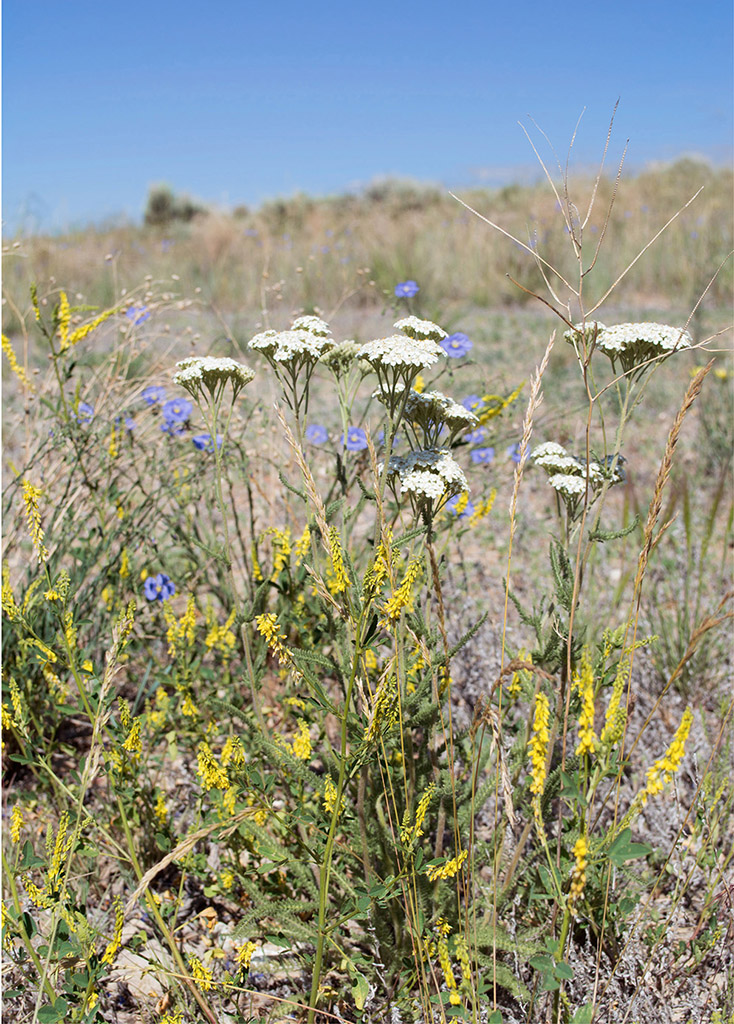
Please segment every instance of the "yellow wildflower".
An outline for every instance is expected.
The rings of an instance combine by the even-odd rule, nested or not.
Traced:
[[[12,841],[16,844],[19,840],[24,823],[22,810],[19,805],[15,805],[12,810],[10,832]]]
[[[626,721],[626,709],[622,703],[622,698],[629,678],[630,668],[630,661],[628,657],[623,657],[619,663],[608,707],[606,712],[604,726],[601,733],[601,743],[612,746],[622,738]]]
[[[447,879],[455,876],[461,868],[468,856],[468,852],[465,850],[450,860],[441,865],[436,865],[428,866],[425,872],[429,880],[433,882],[439,879]]]
[[[16,375],[21,384],[31,392],[35,390],[23,367],[19,365],[10,341],[6,335],[2,334],[2,349],[5,353],[9,363],[11,371]]]
[[[60,291],[60,300],[57,312],[58,328],[60,339],[60,351],[65,351],[69,346],[69,329],[71,317],[71,311],[66,292]]]
[[[403,609],[412,611],[414,599],[413,589],[422,569],[422,563],[420,559],[414,559],[408,566],[403,580],[398,589],[386,603],[383,610],[389,623],[394,623],[398,620]]]
[[[364,736],[364,743],[368,744],[374,741],[377,736],[389,730],[398,718],[397,690],[397,679],[393,676],[386,676],[379,684],[374,700],[370,720]]]
[[[72,846],[74,839],[73,835],[67,838],[67,833],[69,822],[69,814],[65,810],[60,817],[55,839],[51,842],[52,832],[47,832],[47,855],[49,859],[48,876],[48,889],[53,889],[60,875],[63,863]]]
[[[190,694],[186,693],[181,708],[181,714],[187,717],[196,718],[199,713],[197,708]]]
[[[168,624],[167,637],[169,646],[168,653],[174,657],[180,650],[184,643],[189,647],[193,645],[195,638],[195,620],[196,616],[195,599],[193,595],[188,595],[186,610],[178,621],[170,608],[168,602],[164,602],[163,610],[165,619]]]
[[[237,790],[235,786],[230,786],[223,795],[222,804],[223,809],[231,816],[234,815],[236,806]]]
[[[447,988],[450,994],[449,998],[451,1005],[459,1005],[461,1001],[458,991],[448,950],[448,946],[446,937],[450,931],[450,926],[445,922],[443,918],[439,918],[437,922],[438,937],[436,942],[439,961]]]
[[[74,345],[86,338],[89,334],[109,318],[117,312],[117,307],[104,312],[95,318],[90,322],[77,328],[68,335],[68,345]]]
[[[469,491],[465,490],[459,495],[453,509],[454,514],[458,517],[465,511],[469,500]]]
[[[189,966],[191,970],[192,977],[198,988],[202,991],[209,991],[213,986],[213,972],[205,966],[197,956],[193,955],[188,958]]]
[[[23,877],[23,885],[28,896],[32,903],[37,907],[41,909],[47,909],[54,905],[54,901],[47,893],[44,887],[40,888],[28,877]]]
[[[226,869],[220,873],[220,882],[223,888],[227,890],[231,889],[234,885],[235,881],[235,875],[230,869]]]
[[[372,649],[369,649],[364,652],[364,663],[366,671],[374,671],[377,667],[378,664],[376,656]]]
[[[588,844],[585,836],[580,836],[577,840],[574,846],[573,851],[575,862],[572,874],[569,896],[569,902],[572,908],[576,905],[583,891],[586,881],[586,869],[588,861]]]
[[[206,742],[202,741],[198,746],[197,760],[198,764],[198,773],[201,777],[203,789],[209,790],[213,788],[224,790],[228,789],[230,784],[226,770],[218,764],[210,748]]]
[[[530,788],[531,793],[539,796],[543,791],[546,775],[546,767],[547,749],[550,737],[549,728],[550,713],[548,698],[541,690],[536,697],[533,730],[529,745],[532,780]]]
[[[252,574],[254,579],[259,582],[264,579],[258,559],[255,541],[253,540],[251,543]]]
[[[407,810],[406,811],[404,822],[401,826],[401,840],[406,845],[410,845],[418,838],[424,834],[423,825],[430,802],[435,791],[435,783],[431,783],[421,798],[416,811],[415,823],[412,827],[408,825],[409,817]]]
[[[282,571],[289,566],[290,562],[291,546],[291,532],[289,527],[282,531],[274,527],[273,532],[275,539],[275,546],[273,570],[273,578],[279,576]]]
[[[311,532],[308,523],[305,527],[301,536],[296,543],[295,548],[295,563],[297,567],[301,565],[303,560],[308,552],[310,546]]]
[[[23,496],[29,532],[32,542],[38,553],[39,563],[48,560],[49,552],[43,544],[44,533],[41,525],[41,519],[39,507],[39,500],[42,494],[41,489],[34,486],[26,477],[23,481]]]
[[[244,971],[249,970],[251,959],[257,948],[256,944],[249,940],[247,943],[237,948],[236,959],[237,962]]]
[[[236,638],[231,628],[236,618],[236,610],[233,610],[223,626],[218,626],[213,609],[209,606],[206,613],[208,630],[204,643],[208,649],[218,649],[226,656],[235,648]]]
[[[309,730],[307,723],[303,719],[299,719],[298,722],[300,732],[293,741],[292,748],[294,756],[303,761],[308,761],[311,757],[311,742]]]
[[[420,393],[424,391],[425,387],[425,381],[422,375],[418,375],[415,380],[412,386],[414,390]]]
[[[120,896],[115,896],[114,900],[115,916],[115,921],[113,937],[108,944],[101,958],[102,963],[112,964],[116,954],[120,947],[124,920],[124,910],[122,900]]]
[[[235,766],[240,767],[244,765],[246,760],[244,751],[239,736],[230,736],[226,741],[221,752],[220,759],[223,766],[227,766],[231,761]]]
[[[122,749],[131,754],[132,760],[137,761],[142,751],[142,744],[140,732],[140,719],[136,718],[133,722],[129,733],[122,745]]]
[[[21,617],[21,610],[15,603],[10,580],[9,566],[5,563],[2,569],[2,610],[12,622]]]
[[[578,721],[579,743],[574,752],[579,756],[594,754],[598,741],[594,730],[594,680],[592,667],[588,652],[584,650],[581,661],[581,672],[574,675],[574,683],[581,698],[582,706]]]
[[[327,585],[333,596],[346,592],[349,582],[345,568],[339,532],[337,526],[332,526],[329,531],[330,566],[327,576]]]
[[[159,791],[157,797],[154,812],[156,817],[161,824],[165,824],[168,817],[168,812],[164,795],[162,791]]]
[[[127,548],[123,548],[121,552],[119,575],[122,580],[126,579],[130,574],[130,570],[129,557]]]
[[[643,802],[650,796],[658,795],[662,791],[664,783],[669,782],[679,769],[685,753],[685,745],[693,720],[693,715],[689,706],[685,711],[680,724],[672,742],[663,757],[654,763],[647,773],[647,784],[643,796]]]
[[[114,459],[118,456],[119,452],[117,441],[117,432],[114,424],[111,428],[110,436],[108,444],[108,453],[110,458]]]
[[[497,492],[496,488],[492,488],[489,496],[486,500],[481,500],[476,503],[474,511],[469,519],[469,526],[473,527],[490,513],[496,500]]]

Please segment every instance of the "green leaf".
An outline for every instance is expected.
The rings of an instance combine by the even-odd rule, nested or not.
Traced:
[[[502,1013],[499,1009],[495,1009],[490,1015],[488,1019],[488,1024],[502,1024],[503,1020]]]
[[[579,1007],[573,1016],[571,1024],[591,1024],[593,1016],[593,1004],[588,1003]]]
[[[64,999],[60,997],[54,1001],[53,1005],[47,1004],[39,1009],[37,1016],[38,1021],[42,1024],[55,1024],[55,1022],[63,1020],[68,1012],[69,1006],[68,1002]]]
[[[625,828],[611,845],[608,851],[609,858],[615,866],[620,867],[628,860],[634,859],[646,856],[652,851],[652,847],[643,843],[635,843],[630,841],[631,833],[631,828]]]
[[[555,975],[557,979],[569,980],[573,978],[573,971],[571,967],[564,962],[558,962],[555,967]]]
[[[369,984],[366,978],[358,972],[352,971],[352,993],[356,1007],[359,1011],[363,1010],[369,991]]]

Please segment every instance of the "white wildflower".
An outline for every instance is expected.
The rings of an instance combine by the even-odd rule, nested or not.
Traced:
[[[573,330],[566,331],[563,336],[565,341],[571,344],[575,344],[579,340],[584,337],[587,343],[591,342],[595,336],[606,329],[605,325],[597,321],[589,321],[585,323],[579,323],[575,325]]]
[[[538,458],[542,458],[549,455],[567,456],[567,451],[563,446],[554,442],[546,442],[537,446],[533,451],[533,458],[537,461]]]
[[[586,482],[585,477],[560,473],[549,477],[548,483],[564,496],[577,496],[583,494],[586,489]]]
[[[397,334],[389,337],[371,341],[360,346],[357,353],[358,357],[366,359],[376,370],[392,367],[400,370],[419,371],[433,365],[445,352],[435,341],[414,339],[404,334]]]
[[[296,319],[292,325],[292,330],[304,330],[319,337],[328,337],[331,333],[329,326],[319,317],[312,315],[305,315]]]
[[[460,466],[446,449],[432,448],[414,451],[405,456],[394,456],[390,458],[388,476],[398,478],[401,494],[408,493],[417,500],[418,505],[448,497],[469,490],[466,478]]]
[[[280,332],[267,331],[257,335],[249,342],[249,347],[262,352],[272,363],[284,364],[316,361],[335,344],[328,338],[305,329],[292,329]]]
[[[254,378],[255,373],[247,366],[227,357],[208,357],[190,357],[177,362],[178,372],[174,374],[173,380],[195,396],[204,385],[213,395],[214,390],[230,381],[236,393]]]
[[[439,341],[447,336],[446,332],[440,327],[434,323],[412,315],[397,321],[394,325],[395,328],[413,339]]]

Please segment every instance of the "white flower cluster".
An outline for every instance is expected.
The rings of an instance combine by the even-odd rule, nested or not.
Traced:
[[[563,495],[571,497],[575,497],[584,494],[586,489],[586,483],[584,478],[576,475],[564,474],[559,473],[549,477],[549,484]]]
[[[182,386],[192,393],[196,392],[203,385],[213,392],[216,387],[231,382],[237,392],[254,378],[255,373],[247,366],[227,357],[208,357],[190,357],[177,362],[178,372],[174,374],[173,381]]]
[[[323,354],[320,361],[325,365],[338,377],[342,376],[350,370],[358,359],[357,355],[359,347],[358,343],[352,340],[347,340],[337,344]],[[370,371],[371,367],[363,361],[359,361],[361,370],[366,373]]]
[[[267,331],[257,335],[250,340],[249,347],[254,350],[260,351],[270,360],[275,363],[286,364],[301,360],[316,361],[327,351],[333,347],[333,342],[326,337],[313,334],[309,331],[301,329],[292,329],[283,332]]]
[[[358,357],[366,359],[375,370],[390,367],[406,370],[419,371],[433,365],[445,352],[436,342],[426,339],[415,339],[403,334],[397,334],[385,338],[373,340],[360,346],[357,353]]]
[[[292,325],[292,329],[297,330],[304,330],[319,337],[327,337],[332,333],[327,323],[317,316],[311,315],[305,315],[296,319]]]
[[[596,330],[596,347],[610,358],[613,364],[618,358],[623,369],[627,371],[652,359],[665,357],[674,351],[691,347],[692,339],[689,333],[681,328],[676,328],[657,323],[628,323],[607,327],[600,323],[590,322],[576,325],[574,331],[567,331],[564,335],[565,340],[573,344],[584,334],[587,341],[591,341]]]
[[[401,494],[407,493],[416,498],[419,504],[455,495],[468,490],[467,480],[460,466],[453,458],[448,450],[435,448],[414,451],[405,456],[391,456],[389,463],[388,477],[398,477]]]
[[[432,322],[411,315],[394,323],[394,327],[398,330],[412,338],[418,340],[430,340],[438,342],[447,336],[446,332],[439,326]]]
[[[554,442],[547,442],[536,447],[532,455],[534,463],[546,470],[549,475],[549,483],[557,490],[568,495],[576,495],[584,493],[587,473],[587,464],[585,459],[568,453],[564,447]],[[595,460],[588,463],[588,475],[591,487],[600,488],[605,479],[609,479],[611,484],[622,482],[625,478],[621,465],[625,460],[618,455],[613,473],[610,467],[615,460],[613,456],[608,456],[604,466]],[[571,483],[572,479],[579,483]]]
[[[427,392],[418,392],[412,389],[406,401],[405,412],[406,416],[414,422],[419,424],[444,422],[451,430],[473,427],[478,423],[478,417],[472,412],[439,391]]]

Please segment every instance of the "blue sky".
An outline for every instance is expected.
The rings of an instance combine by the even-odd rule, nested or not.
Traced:
[[[11,233],[20,225],[55,230],[117,215],[140,218],[150,185],[162,182],[203,201],[226,206],[250,204],[300,191],[321,195],[357,188],[383,175],[417,179],[451,187],[504,183],[535,171],[534,156],[517,122],[534,118],[563,156],[580,113],[586,109],[574,152],[576,165],[589,166],[600,155],[614,102],[621,99],[610,154],[618,158],[628,137],[630,168],[695,153],[721,165],[732,159],[732,12],[729,4],[712,0],[693,6],[680,0],[620,0],[616,3],[464,0],[437,5],[427,0],[373,0],[368,5],[296,0],[213,0],[208,6],[169,0],[130,0],[123,5],[87,0],[62,3],[57,0],[5,0],[3,7],[3,220]]]

